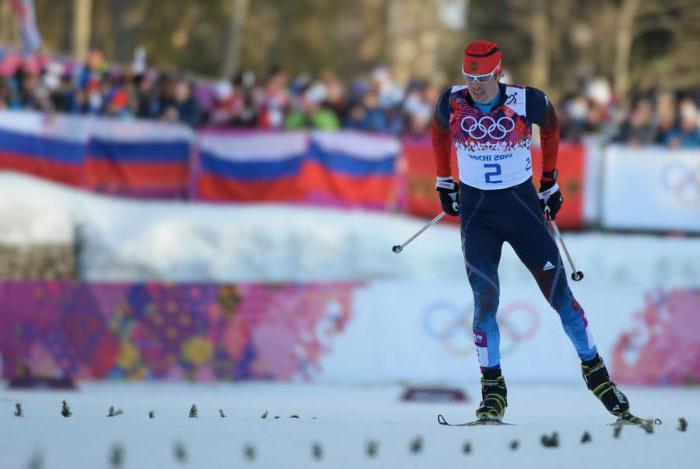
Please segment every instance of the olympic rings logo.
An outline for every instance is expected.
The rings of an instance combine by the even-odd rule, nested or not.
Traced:
[[[673,193],[678,201],[684,205],[700,205],[700,165],[690,167],[681,162],[673,162],[664,166],[661,173],[661,182],[664,188]]]
[[[434,303],[425,310],[423,316],[423,324],[426,334],[442,344],[450,354],[460,357],[470,355],[475,349],[472,329],[473,305],[469,304],[466,308],[447,303]],[[497,318],[501,339],[501,355],[506,356],[515,352],[519,345],[533,337],[539,328],[539,313],[530,303],[516,302],[508,305],[497,313]]]
[[[477,140],[481,140],[487,137],[496,140],[503,140],[515,127],[515,122],[511,117],[503,116],[497,119],[497,120],[490,116],[484,116],[477,120],[474,116],[466,116],[461,120],[460,125],[461,129],[473,139]]]

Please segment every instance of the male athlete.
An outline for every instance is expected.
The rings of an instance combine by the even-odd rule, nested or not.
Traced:
[[[466,84],[446,90],[439,99],[431,129],[432,140],[437,166],[436,186],[444,213],[461,218],[461,238],[468,278],[474,295],[473,333],[482,375],[482,400],[475,414],[481,420],[502,420],[507,404],[506,384],[500,368],[499,333],[496,317],[499,301],[498,267],[503,243],[508,242],[532,274],[549,303],[559,314],[564,330],[572,342],[582,362],[582,373],[587,386],[613,415],[627,419],[632,418],[626,397],[613,383],[592,339],[583,309],[574,298],[569,288],[565,271],[557,246],[546,225],[545,213],[553,220],[564,202],[557,181],[556,165],[559,140],[559,129],[554,108],[542,91],[530,87],[499,84],[502,73],[501,55],[497,44],[486,41],[474,41],[464,51],[462,71]],[[531,178],[533,173],[530,149],[532,124],[539,125],[543,160],[539,194],[535,190]],[[452,142],[455,146],[458,160],[459,183],[451,178],[450,155]]]

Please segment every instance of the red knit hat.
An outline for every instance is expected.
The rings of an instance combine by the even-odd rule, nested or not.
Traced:
[[[483,75],[493,73],[502,74],[501,54],[497,44],[491,41],[477,40],[468,44],[464,51],[463,62],[463,73],[471,75]]]

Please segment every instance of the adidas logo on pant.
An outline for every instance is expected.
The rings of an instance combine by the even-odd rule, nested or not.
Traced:
[[[543,271],[546,271],[551,270],[555,268],[555,264],[554,266],[550,261],[547,261],[543,268]]]

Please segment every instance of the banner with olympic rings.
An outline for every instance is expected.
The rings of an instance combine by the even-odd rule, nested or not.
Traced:
[[[354,313],[345,333],[335,338],[332,354],[324,356],[322,362],[323,375],[317,378],[335,382],[387,382],[406,381],[416,383],[460,383],[479,380],[479,364],[475,349],[471,323],[473,312],[472,294],[465,280],[437,281],[418,280],[374,282],[357,289],[354,298]],[[513,283],[503,289],[497,319],[500,330],[500,346],[502,365],[508,379],[577,382],[580,378],[578,358],[563,329],[559,319],[538,290],[535,281]],[[612,347],[617,335],[600,324],[596,329],[594,324],[594,337],[607,350]],[[600,339],[595,334],[598,329],[609,333]],[[606,311],[601,305],[590,307],[601,312]]]
[[[12,377],[25,368],[37,376],[70,376],[76,379],[185,380],[228,380],[267,379],[359,384],[366,383],[405,382],[422,384],[478,382],[480,376],[472,330],[473,303],[466,279],[287,284],[138,283],[0,282],[0,359],[5,377]],[[587,278],[574,292],[586,312],[594,340],[617,382],[650,385],[700,383],[700,338],[696,332],[700,326],[700,288],[682,284],[663,288],[641,283],[616,285]],[[509,382],[525,381],[581,383],[579,361],[557,315],[546,302],[531,279],[504,282],[497,319],[500,331],[501,365]]]
[[[657,147],[638,149],[619,146],[612,146],[607,149],[604,159],[604,174],[602,210],[602,224],[605,228],[618,229],[681,231],[700,232],[700,150],[668,149]]]
[[[473,313],[472,293],[465,280],[435,281],[418,280],[374,282],[357,288],[353,297],[353,314],[344,334],[337,335],[333,342],[333,352],[323,356],[321,363],[323,372],[314,378],[320,381],[343,382],[408,382],[424,384],[477,382],[480,377],[471,324]],[[573,287],[575,296],[584,309],[597,348],[606,361],[614,378],[622,383],[681,384],[700,381],[700,365],[700,350],[697,335],[681,331],[697,330],[698,320],[695,312],[700,300],[700,288],[679,285],[661,290],[651,284],[617,285],[589,280]],[[581,385],[580,361],[563,329],[560,318],[544,299],[533,280],[510,281],[503,287],[497,316],[500,332],[501,365],[508,380],[518,381],[564,382]],[[667,304],[662,320],[649,322],[639,317],[641,311],[645,311],[645,317],[659,318],[659,297]],[[663,351],[672,349],[678,351],[671,356]],[[653,361],[654,367],[643,367]]]

